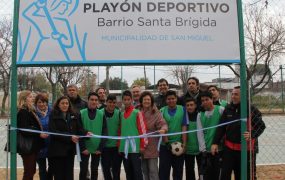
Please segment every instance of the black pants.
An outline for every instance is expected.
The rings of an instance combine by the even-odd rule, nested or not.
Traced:
[[[54,180],[73,180],[74,178],[74,156],[73,154],[69,154],[69,155],[62,157],[52,157],[48,158],[49,162],[50,168],[54,176]]]
[[[223,156],[222,175],[222,180],[231,180],[231,174],[233,170],[234,172],[235,179],[241,179],[241,151],[235,151],[225,147],[224,153]],[[255,177],[256,171],[256,153],[251,153],[252,159],[250,159],[250,154],[248,151],[247,156],[247,180],[251,180],[257,178]],[[252,167],[251,171],[250,168],[250,167]],[[250,175],[253,174],[253,177]],[[251,162],[252,164],[252,165],[250,164]]]
[[[101,162],[103,170],[104,178],[106,180],[120,180],[120,173],[121,169],[122,157],[123,156],[119,155],[118,148],[116,147],[112,147],[110,148],[104,148],[101,157],[102,157],[102,161]]]
[[[97,180],[98,178],[98,168],[100,159],[100,155],[93,154],[85,155],[81,154],[80,170],[79,179],[81,180],[85,180],[87,179],[87,175],[89,163],[89,159],[91,155],[91,180]]]
[[[21,154],[22,159],[23,161],[24,171],[22,180],[33,180],[34,175],[36,172],[36,165],[37,153],[32,153],[30,154]]]
[[[200,166],[200,163],[201,155],[194,155],[186,154],[185,157],[186,174],[186,180],[196,180],[195,169],[195,159],[196,159],[198,170]],[[199,173],[199,170],[198,171]]]
[[[173,168],[173,175],[172,173],[173,180],[182,180],[183,174],[184,155],[178,156],[173,155],[169,149],[168,150],[167,146],[161,145],[160,150],[159,159],[160,157],[159,168],[159,176],[160,180],[168,180],[170,179],[170,175],[171,167]]]
[[[203,176],[203,180],[219,180],[221,179],[222,167],[222,152],[219,152],[219,153],[213,156],[211,153],[206,153],[205,155],[201,155],[199,170],[199,177]]]
[[[38,158],[37,161],[37,163],[39,167],[39,174],[40,180],[52,180],[52,175],[49,165],[47,168],[47,158]]]
[[[126,174],[126,179],[129,180],[143,180],[142,168],[141,157],[140,153],[129,153],[127,159],[123,158],[123,162]]]

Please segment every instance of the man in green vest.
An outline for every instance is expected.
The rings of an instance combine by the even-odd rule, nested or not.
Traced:
[[[103,170],[104,178],[106,180],[120,180],[120,173],[121,167],[122,157],[119,153],[117,145],[118,144],[118,140],[112,139],[107,139],[105,146],[103,149],[101,162]],[[121,118],[121,113],[117,107],[116,109],[116,96],[115,96],[111,94],[107,96],[106,105],[106,107],[100,111],[104,112],[103,113],[106,120],[108,133],[108,136],[118,136],[118,132],[120,124]]]
[[[87,173],[88,169],[89,159],[91,155],[91,179],[94,180],[98,178],[98,169],[101,153],[105,144],[106,140],[105,139],[93,138],[84,138],[82,143],[81,141],[81,153],[82,151],[81,157],[82,161],[80,163],[80,170],[79,179],[82,180],[86,180]],[[81,110],[80,113],[79,119],[85,131],[98,135],[107,135],[107,130],[106,121],[103,115],[103,112],[97,109],[99,96],[98,95],[98,94],[94,92],[90,92],[88,95],[88,107],[86,108]]]
[[[160,148],[159,159],[160,157],[159,168],[159,178],[162,180],[168,180],[170,179],[170,175],[171,167],[173,168],[173,173],[172,175],[174,180],[182,180],[183,175],[183,171],[184,155],[177,156],[173,154],[172,153],[170,149],[171,143],[178,142],[182,143],[182,136],[180,133],[179,135],[169,136],[164,137],[164,141],[161,145]],[[163,117],[167,123],[168,127],[168,133],[173,133],[182,132],[184,110],[183,106],[179,105],[177,105],[177,95],[175,91],[169,90],[166,94],[166,100],[167,106],[164,107],[160,109],[161,112]]]
[[[205,111],[201,111],[197,116],[197,127],[198,131],[197,134],[199,146],[199,149],[202,154],[201,160],[200,173],[204,180],[219,180],[221,164],[221,153],[217,154],[213,156],[211,153],[211,146],[213,142],[216,133],[217,127],[214,126],[216,126],[219,124],[221,116],[224,110],[224,107],[216,105],[213,104],[213,100],[212,95],[210,92],[206,91],[201,93],[201,100],[202,106]],[[216,128],[210,128],[212,127]],[[209,129],[204,129],[207,128]]]
[[[220,93],[218,87],[214,85],[210,85],[210,87],[209,85],[207,89],[211,94],[212,92],[213,103],[214,105],[218,105],[223,107],[227,107],[225,106],[229,103],[225,100],[220,99]]]
[[[127,90],[122,93],[122,101],[125,109],[121,117],[121,122],[120,135],[123,137],[136,136],[146,134],[146,127],[142,113],[138,110],[134,108],[132,104],[133,100],[131,91]],[[135,138],[133,143],[129,142],[129,145],[127,157],[124,158],[123,161],[127,178],[127,180],[143,180],[141,156],[140,152],[144,150],[148,142],[148,138]],[[125,153],[125,143],[127,143],[126,139],[122,139],[119,143],[119,152]]]
[[[199,168],[200,164],[200,159],[201,159],[198,142],[196,128],[197,130],[197,114],[198,114],[196,101],[192,98],[187,98],[185,101],[185,109],[184,120],[183,118],[184,123],[182,124],[186,124],[188,125],[182,127],[183,131],[194,131],[187,134],[182,134],[183,143],[186,147],[185,161],[186,171],[186,180],[196,180],[195,169],[195,158]]]

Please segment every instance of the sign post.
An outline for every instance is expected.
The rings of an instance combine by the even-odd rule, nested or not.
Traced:
[[[240,56],[241,60],[240,65],[240,76],[241,92],[240,96],[241,96],[241,143],[242,150],[241,148],[241,179],[247,179],[247,144],[245,139],[243,136],[244,132],[247,131],[247,117],[248,117],[247,113],[247,109],[251,107],[247,107],[247,96],[248,98],[247,87],[248,83],[247,82],[246,68],[245,49],[244,38],[243,21],[242,6],[242,2],[243,1],[239,0],[237,2],[238,12],[239,32],[240,33],[239,38],[240,36]]]

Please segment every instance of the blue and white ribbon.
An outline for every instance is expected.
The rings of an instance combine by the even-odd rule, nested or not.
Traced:
[[[134,138],[131,138],[130,136],[126,138],[125,140],[125,144],[124,151],[126,160],[128,157],[129,143],[131,145],[132,151],[132,152],[136,152],[136,143]]]
[[[77,161],[80,162],[81,162],[81,155],[80,151],[79,142],[76,143],[76,147]]]
[[[121,140],[125,140],[125,145],[124,149],[125,157],[126,159],[128,156],[129,146],[131,146],[132,152],[136,152],[137,149],[135,139],[138,138],[142,138],[159,137],[158,147],[158,151],[163,138],[161,137],[166,136],[172,136],[197,132],[219,127],[234,123],[245,119],[238,119],[232,121],[219,124],[218,125],[200,129],[186,131],[173,133],[161,134],[160,135],[158,131],[151,132],[146,134],[144,134],[137,136],[106,136],[93,134],[92,136],[87,136],[75,135],[58,133],[43,131],[28,129],[11,127],[10,130],[17,130],[27,132],[38,133],[42,133],[51,135],[64,136],[69,137],[73,136],[77,136],[80,138],[90,138],[94,137],[95,138],[108,139]],[[80,162],[81,160],[80,152],[79,143],[76,143],[76,145],[77,161]]]

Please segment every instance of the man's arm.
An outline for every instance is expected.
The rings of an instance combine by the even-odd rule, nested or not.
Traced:
[[[85,143],[85,138],[80,138],[79,141],[80,151],[83,152],[87,150]],[[78,118],[78,122],[79,126],[84,130],[82,131],[86,131],[83,129],[83,124],[81,116],[81,113],[79,113]]]
[[[217,144],[216,145],[220,144],[221,139],[223,138],[226,132],[227,125],[223,125],[225,126],[219,126],[217,129],[215,137],[214,136],[213,144]],[[223,112],[222,117],[221,115],[220,123],[218,124],[222,124],[228,121],[227,116],[227,112],[226,108]]]
[[[252,109],[251,116],[251,124],[252,126],[251,131],[252,129],[251,133],[251,137],[254,138],[258,138],[264,131],[266,127],[264,121],[262,120],[262,116],[261,112],[256,108],[257,107],[251,106],[251,111]]]

